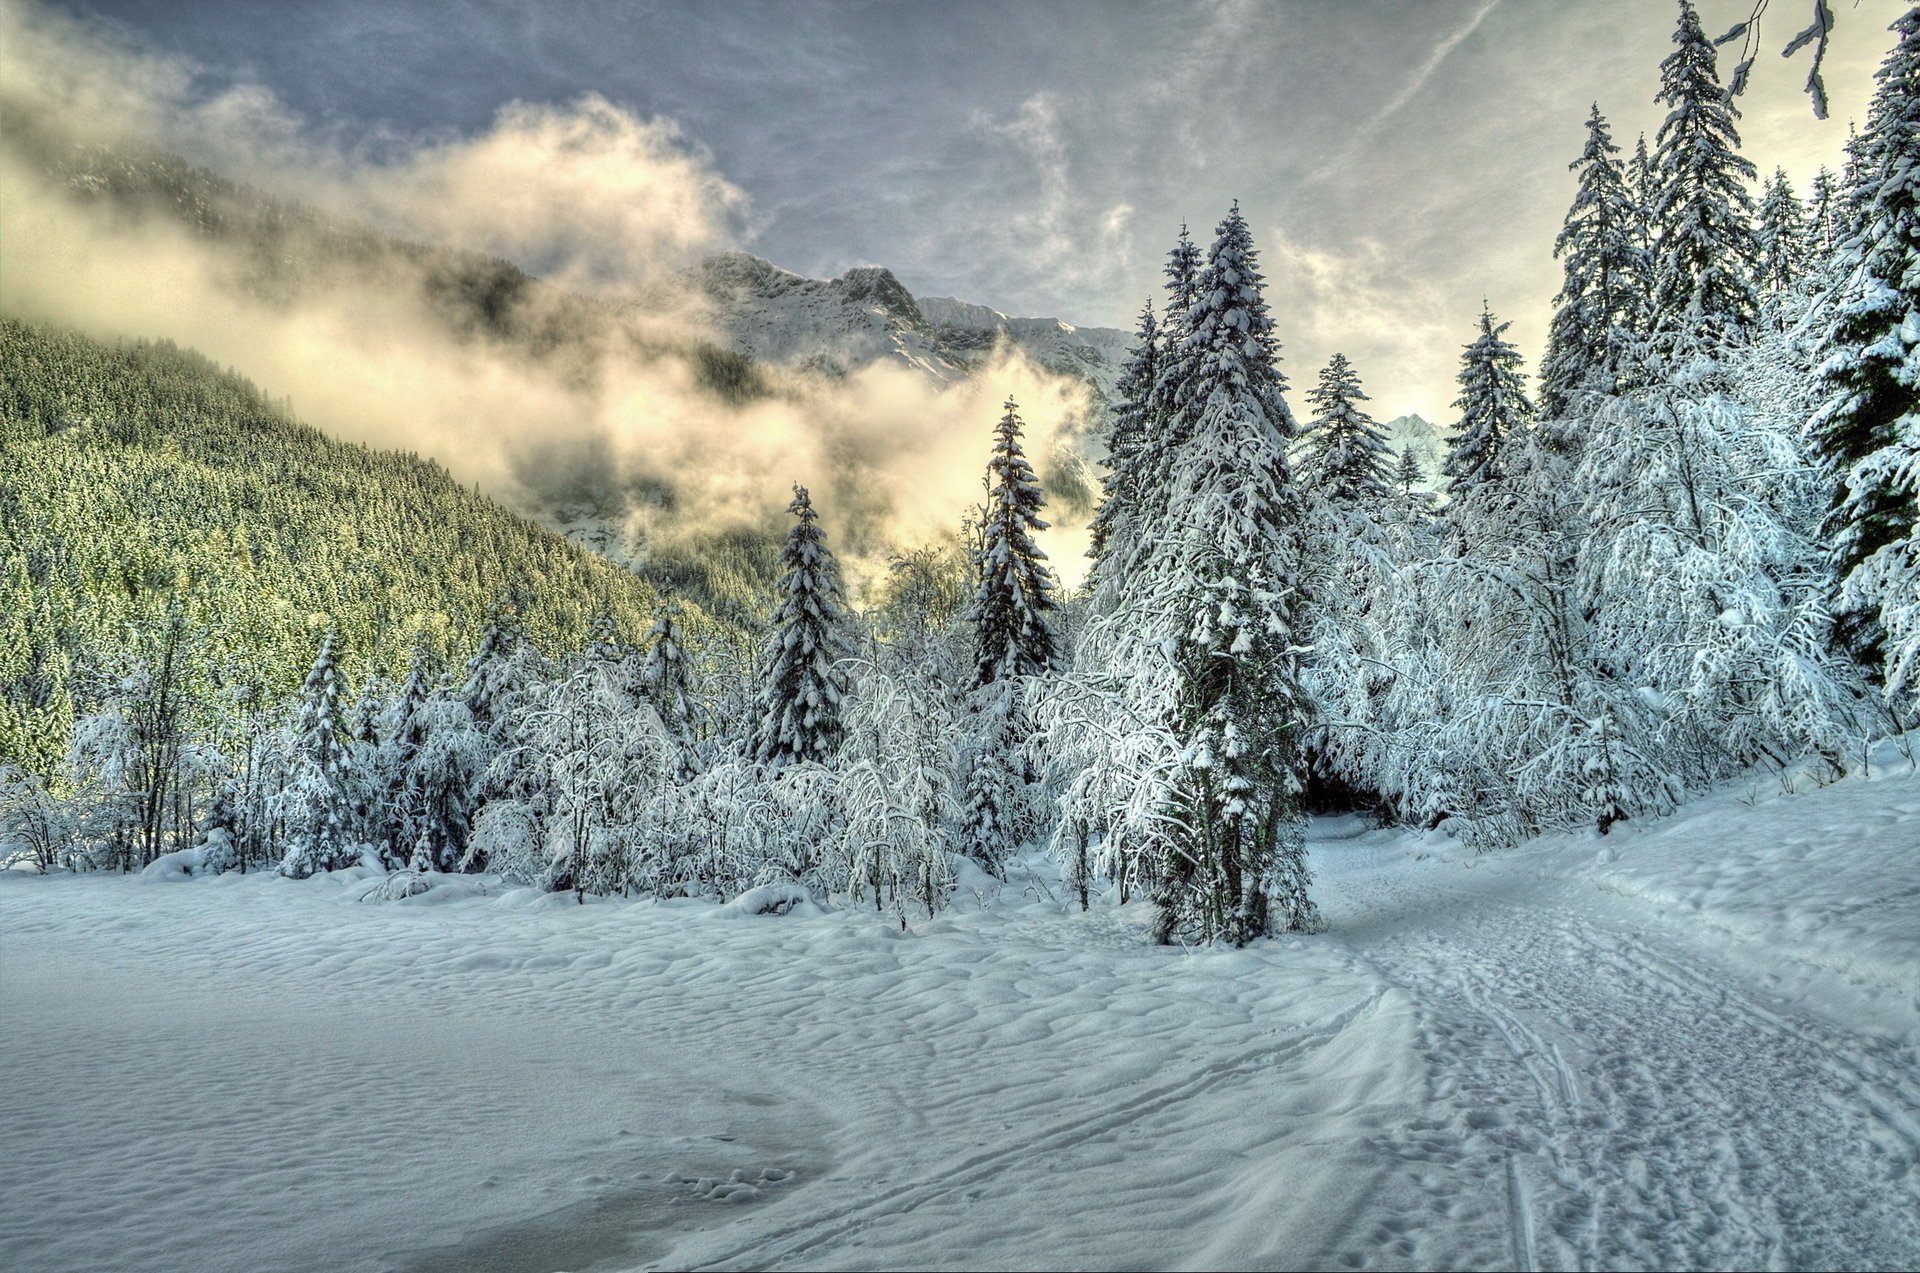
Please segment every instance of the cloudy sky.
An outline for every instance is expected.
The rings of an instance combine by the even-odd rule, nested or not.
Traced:
[[[641,118],[675,121],[677,141],[726,183],[725,235],[737,244],[801,273],[830,276],[858,263],[890,265],[910,288],[1088,324],[1125,326],[1157,283],[1160,259],[1184,219],[1204,235],[1237,197],[1254,225],[1295,384],[1338,348],[1355,359],[1383,417],[1411,410],[1446,421],[1454,362],[1485,296],[1536,357],[1557,278],[1550,245],[1572,189],[1565,165],[1579,150],[1587,105],[1597,99],[1625,144],[1660,121],[1652,96],[1674,23],[1673,0],[1488,0],[955,3],[440,2],[67,0],[58,6],[128,49],[190,67],[194,97],[264,90],[283,124],[358,155],[483,134],[509,102],[562,105],[592,93]],[[1773,0],[1763,57],[1744,105],[1747,152],[1765,170],[1782,164],[1800,187],[1821,162],[1836,162],[1849,119],[1861,115],[1896,5],[1842,0],[1829,74],[1833,120],[1816,122],[1799,90],[1807,61],[1776,58],[1811,0]],[[1701,0],[1705,25],[1715,34],[1749,11],[1752,0]]]

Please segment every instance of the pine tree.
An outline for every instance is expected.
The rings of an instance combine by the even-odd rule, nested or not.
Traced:
[[[694,693],[691,674],[685,657],[677,602],[663,597],[658,606],[650,633],[642,675],[647,696],[658,713],[668,736],[678,751],[681,774],[686,777],[697,769]]]
[[[295,727],[293,776],[282,798],[289,848],[281,864],[282,873],[298,879],[348,864],[353,856],[348,839],[350,769],[343,701],[344,690],[336,665],[336,637],[330,630],[323,640],[315,662],[300,695],[299,717]]]
[[[1839,211],[1839,195],[1836,177],[1830,168],[1823,165],[1816,174],[1812,184],[1807,205],[1805,258],[1817,264],[1829,261],[1837,245],[1837,219]]]
[[[1039,516],[1045,500],[1021,445],[1022,422],[1011,398],[995,431],[995,446],[988,466],[987,497],[979,547],[973,559],[978,588],[968,616],[975,632],[976,654],[973,682],[974,714],[980,733],[979,756],[969,788],[965,827],[968,852],[991,867],[997,864],[1010,837],[1020,833],[1024,787],[1035,778],[1018,758],[1030,731],[1024,705],[1024,679],[1052,672],[1058,657],[1049,615],[1055,608],[1053,576],[1032,535],[1048,526]]]
[[[1755,281],[1763,297],[1773,301],[1797,289],[1807,271],[1808,224],[1805,211],[1795,194],[1783,169],[1777,168],[1767,186],[1757,214],[1755,236],[1758,267]]]
[[[1320,373],[1318,385],[1306,395],[1317,414],[1307,427],[1301,480],[1332,500],[1352,504],[1385,497],[1392,489],[1394,474],[1387,437],[1370,415],[1357,404],[1369,400],[1352,365],[1343,353],[1335,353]]]
[[[1860,210],[1841,247],[1846,268],[1835,321],[1827,337],[1818,386],[1821,403],[1809,426],[1835,488],[1829,526],[1834,568],[1844,584],[1842,631],[1854,648],[1870,653],[1883,637],[1889,688],[1906,683],[1920,649],[1920,534],[1916,530],[1915,494],[1920,494],[1920,176],[1920,10],[1910,9],[1892,25],[1900,39],[1880,69],[1857,179],[1846,201]]]
[[[525,637],[510,611],[497,605],[490,613],[478,647],[467,664],[463,698],[482,734],[497,748],[509,742],[514,729],[518,706],[527,689],[528,669],[524,653]]]
[[[411,860],[417,836],[415,812],[407,796],[406,783],[424,737],[424,720],[420,713],[433,689],[431,651],[422,642],[413,648],[406,678],[388,706],[380,728],[382,739],[376,764],[377,786],[381,793],[375,813],[376,843],[389,867],[403,866]]]
[[[1158,583],[1174,591],[1179,682],[1172,724],[1183,754],[1156,899],[1161,910],[1156,935],[1244,943],[1266,933],[1315,927],[1319,917],[1307,893],[1299,743],[1308,707],[1300,687],[1291,600],[1301,502],[1292,484],[1286,453],[1295,433],[1251,235],[1237,203],[1220,225],[1199,280],[1181,352],[1192,370],[1173,405],[1182,417],[1184,441],[1170,464],[1176,475],[1172,508],[1163,530],[1173,539]]]
[[[974,679],[976,688],[1009,678],[1040,675],[1051,669],[1057,656],[1048,614],[1054,610],[1054,577],[1032,535],[1048,527],[1039,515],[1045,501],[1036,476],[1021,446],[1022,422],[1011,399],[995,430],[995,447],[988,467],[987,506],[974,563],[978,585],[969,618],[974,626],[978,653]]]
[[[1656,99],[1671,111],[1657,132],[1654,200],[1649,216],[1655,232],[1653,336],[1661,350],[1712,348],[1741,341],[1750,329],[1758,306],[1751,279],[1754,250],[1751,203],[1746,184],[1756,177],[1754,165],[1738,153],[1737,111],[1718,77],[1715,53],[1690,0],[1681,0],[1675,50],[1661,64],[1662,87]]]
[[[1652,335],[1655,298],[1655,245],[1657,240],[1652,215],[1657,196],[1657,180],[1645,133],[1637,135],[1634,153],[1625,170],[1635,221],[1632,239],[1642,254],[1643,270],[1638,282],[1639,289],[1632,324],[1633,335],[1642,345]]]
[[[1114,403],[1109,413],[1106,470],[1102,477],[1103,498],[1091,524],[1088,555],[1094,562],[1094,574],[1113,550],[1113,542],[1137,513],[1143,480],[1141,465],[1152,462],[1154,441],[1152,404],[1161,352],[1160,331],[1150,300],[1142,308],[1135,342],[1117,380]]]
[[[1410,445],[1401,449],[1396,479],[1403,497],[1411,500],[1414,490],[1425,481],[1425,474],[1413,447]]]
[[[1520,352],[1503,338],[1510,323],[1496,323],[1489,309],[1483,308],[1479,337],[1465,349],[1458,379],[1462,392],[1454,404],[1462,413],[1451,439],[1443,470],[1449,479],[1448,494],[1454,496],[1503,477],[1502,452],[1511,436],[1530,422],[1534,410],[1524,392]]]
[[[1541,410],[1550,420],[1565,416],[1578,392],[1614,393],[1632,356],[1636,326],[1649,286],[1649,267],[1635,195],[1605,120],[1595,103],[1587,122],[1587,140],[1581,156],[1569,166],[1579,175],[1576,194],[1553,250],[1563,266],[1563,285],[1555,300],[1559,307],[1550,324],[1547,351],[1541,369]]]
[[[774,632],[762,694],[762,710],[754,744],[757,760],[774,770],[796,762],[829,760],[838,748],[843,734],[842,713],[846,681],[836,665],[850,653],[842,616],[843,596],[837,562],[828,548],[806,488],[796,485],[789,510],[797,519],[784,544],[782,554],[781,603],[774,617]]]

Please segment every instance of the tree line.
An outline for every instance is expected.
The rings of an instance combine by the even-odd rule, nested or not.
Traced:
[[[1158,941],[1243,941],[1317,926],[1303,838],[1310,810],[1353,807],[1492,847],[1550,831],[1649,818],[1754,765],[1856,768],[1869,738],[1909,726],[1920,629],[1915,346],[1920,343],[1920,10],[1902,15],[1865,126],[1803,202],[1778,171],[1764,185],[1740,150],[1738,113],[1692,5],[1684,3],[1656,96],[1670,113],[1626,156],[1597,105],[1587,117],[1573,203],[1553,249],[1564,275],[1534,391],[1504,323],[1485,307],[1462,354],[1442,502],[1426,497],[1416,457],[1392,452],[1368,410],[1361,370],[1336,353],[1293,414],[1271,300],[1246,218],[1232,207],[1204,246],[1184,232],[1166,260],[1164,297],[1146,306],[1112,406],[1088,585],[1065,597],[1036,541],[1045,505],[1010,401],[994,430],[982,502],[952,542],[899,556],[869,611],[853,614],[818,511],[796,486],[772,620],[732,638],[662,603],[639,641],[631,613],[604,607],[584,647],[543,650],[510,607],[497,609],[457,674],[424,642],[397,683],[366,677],[356,699],[340,673],[338,635],[323,637],[303,690],[241,749],[209,762],[201,812],[144,841],[142,853],[193,842],[197,870],[272,866],[295,876],[374,858],[404,893],[449,870],[492,871],[558,891],[732,896],[763,886],[769,907],[828,890],[907,915],[937,912],[968,867],[1001,873],[1017,845],[1047,843],[1083,907],[1099,889],[1154,904]],[[130,866],[125,826],[146,818],[156,771],[193,765],[200,741],[154,742],[166,661],[148,657],[128,689],[78,718],[58,782],[15,780],[8,835],[35,824],[47,863]]]

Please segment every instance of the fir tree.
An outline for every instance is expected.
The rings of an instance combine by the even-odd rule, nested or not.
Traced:
[[[1911,9],[1892,25],[1900,39],[1880,69],[1859,171],[1848,201],[1859,208],[1858,218],[1841,248],[1847,267],[1818,382],[1821,403],[1810,423],[1816,446],[1834,483],[1830,532],[1834,568],[1845,584],[1843,630],[1855,648],[1871,652],[1885,629],[1889,685],[1905,684],[1920,648],[1920,539],[1916,534],[1915,494],[1920,493],[1920,10]]]
[[[1045,500],[1021,445],[1022,422],[1011,399],[995,431],[995,446],[988,466],[987,495],[979,547],[973,558],[978,590],[968,616],[975,634],[974,711],[981,736],[979,755],[969,787],[966,832],[968,852],[985,863],[996,865],[1010,837],[1019,835],[1021,819],[1013,812],[1023,801],[1023,787],[1034,778],[1018,758],[1029,734],[1022,681],[1053,670],[1057,647],[1048,615],[1055,609],[1053,576],[1032,535],[1048,526],[1039,516]]]
[[[382,796],[375,811],[377,844],[388,866],[401,866],[410,862],[417,837],[415,811],[407,796],[407,780],[424,738],[424,719],[420,713],[433,689],[431,653],[424,643],[416,644],[411,655],[407,675],[381,723],[382,742],[376,767]]]
[[[975,629],[977,655],[974,682],[976,688],[1009,678],[1039,675],[1052,668],[1056,655],[1053,633],[1047,615],[1055,609],[1055,584],[1044,553],[1034,541],[1033,534],[1048,527],[1039,514],[1045,503],[1037,478],[1021,446],[1022,422],[1011,399],[995,430],[995,447],[988,467],[987,506],[981,529],[981,544],[974,561],[978,587],[969,617]]]
[[[1392,489],[1394,474],[1387,437],[1368,413],[1357,404],[1369,400],[1352,365],[1343,353],[1335,353],[1320,373],[1317,386],[1306,395],[1317,414],[1308,426],[1301,479],[1328,498],[1350,505],[1386,496]]]
[[[1777,168],[1767,186],[1757,214],[1755,233],[1757,268],[1755,281],[1762,295],[1771,301],[1797,289],[1807,270],[1808,225],[1805,211],[1795,194],[1783,169]]]
[[[1569,166],[1579,175],[1576,194],[1553,249],[1563,266],[1563,282],[1549,329],[1547,352],[1541,367],[1541,412],[1552,420],[1566,414],[1576,394],[1585,391],[1612,393],[1618,388],[1622,371],[1630,360],[1637,317],[1647,290],[1648,260],[1640,238],[1640,220],[1626,170],[1596,103],[1587,121],[1587,140],[1581,156]]]
[[[1637,135],[1634,154],[1625,171],[1635,221],[1633,241],[1640,250],[1643,264],[1632,330],[1635,337],[1644,340],[1652,334],[1655,302],[1655,249],[1657,237],[1653,220],[1653,210],[1657,199],[1658,181],[1645,134]]]
[[[1160,940],[1178,935],[1243,943],[1269,932],[1312,928],[1319,920],[1307,892],[1299,751],[1307,707],[1300,685],[1291,600],[1301,502],[1291,482],[1286,450],[1295,433],[1250,232],[1236,204],[1221,223],[1199,280],[1183,343],[1183,360],[1193,368],[1173,404],[1182,417],[1184,442],[1171,460],[1176,476],[1172,508],[1163,530],[1173,538],[1159,582],[1175,591],[1179,680],[1172,724],[1183,756],[1167,827],[1167,849],[1157,892]]]
[[[691,674],[685,656],[677,603],[670,598],[661,598],[648,639],[647,653],[642,673],[646,694],[660,717],[667,734],[679,753],[679,765],[682,776],[690,775],[696,769],[694,704],[695,700]]]
[[[1149,300],[1142,308],[1135,342],[1116,382],[1115,401],[1109,413],[1106,470],[1102,477],[1103,497],[1091,525],[1088,555],[1094,562],[1095,573],[1112,550],[1111,543],[1136,512],[1142,485],[1141,465],[1151,463],[1154,450],[1152,399],[1157,381],[1161,350],[1159,326]]]
[[[757,760],[775,770],[796,762],[829,760],[838,748],[843,734],[842,715],[845,681],[837,665],[849,652],[842,612],[843,598],[838,565],[826,543],[806,488],[796,485],[789,510],[797,519],[784,544],[782,555],[781,601],[774,618],[774,632],[762,694],[761,714],[754,745]]]
[[[1657,345],[1670,352],[1680,346],[1711,348],[1745,339],[1758,306],[1751,279],[1754,250],[1751,200],[1746,185],[1757,176],[1753,164],[1738,153],[1737,111],[1718,77],[1716,56],[1690,0],[1681,0],[1674,50],[1661,64],[1662,87],[1656,99],[1670,112],[1658,131],[1654,161],[1656,189],[1650,218],[1656,235],[1654,271],[1654,334]]]
[[[281,865],[282,873],[298,879],[348,864],[353,856],[348,839],[350,768],[344,717],[343,688],[336,664],[336,636],[327,632],[301,694],[294,740],[294,773],[282,800],[289,847]]]
[[[1425,482],[1425,474],[1413,447],[1410,445],[1403,448],[1400,453],[1396,479],[1402,495],[1410,501],[1416,488]]]
[[[1830,168],[1822,166],[1815,175],[1808,199],[1805,224],[1806,241],[1803,247],[1803,258],[1813,270],[1823,269],[1832,262],[1838,243],[1837,223],[1840,212],[1840,197],[1836,177]]]
[[[1534,410],[1524,392],[1520,352],[1503,338],[1508,323],[1496,323],[1489,309],[1482,308],[1479,337],[1465,349],[1458,379],[1462,395],[1453,403],[1462,413],[1451,439],[1443,470],[1449,480],[1448,493],[1454,496],[1503,477],[1502,453],[1510,438],[1530,421]]]

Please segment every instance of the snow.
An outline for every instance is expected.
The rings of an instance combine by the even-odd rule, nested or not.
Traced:
[[[1885,751],[1869,777],[1789,794],[1756,781],[1691,805],[1671,820],[1474,856],[1443,836],[1370,830],[1357,819],[1322,820],[1311,847],[1328,934],[1197,952],[1146,945],[1146,908],[1102,906],[1081,916],[1038,859],[1014,863],[1004,886],[969,872],[952,908],[902,934],[894,914],[808,904],[750,918],[778,889],[739,903],[591,901],[493,885],[377,902],[379,875],[363,867],[299,882],[253,873],[153,887],[114,877],[0,876],[0,1043],[9,1081],[0,1110],[0,1267],[41,1270],[406,1270],[1087,1265],[1091,1267],[1913,1267],[1920,1245],[1920,775]]]

